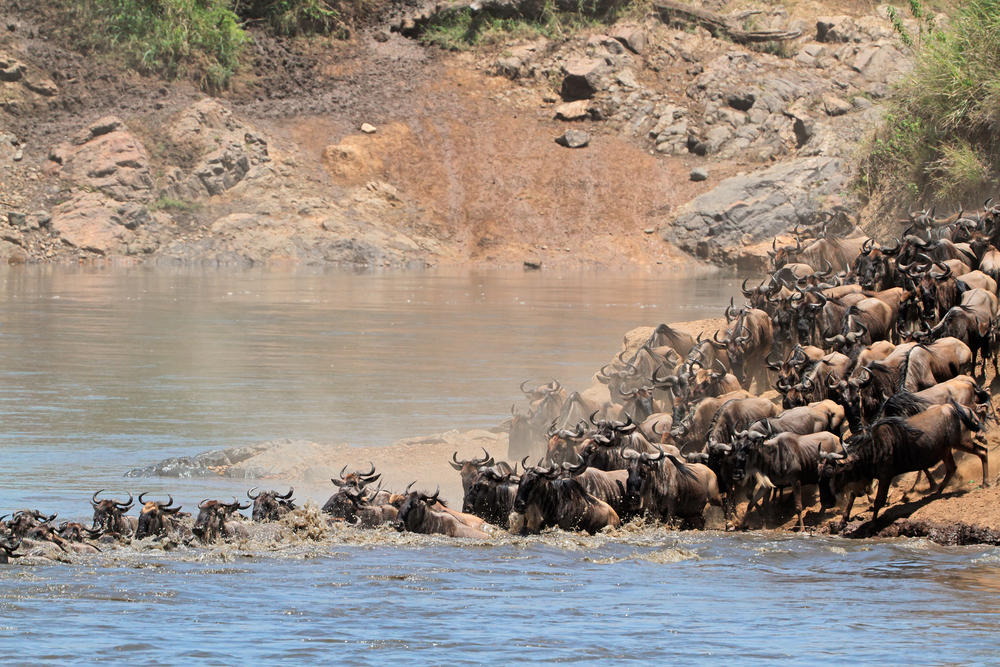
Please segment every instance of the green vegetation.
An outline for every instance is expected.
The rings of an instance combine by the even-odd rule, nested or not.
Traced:
[[[343,35],[346,31],[341,9],[330,4],[332,0],[60,0],[68,15],[64,35],[78,47],[113,56],[126,66],[142,73],[163,75],[166,79],[189,78],[208,91],[226,88],[237,69],[250,37],[244,29],[248,23],[261,22],[275,33],[284,35],[327,34]],[[344,0],[353,16],[365,9],[369,0]]]
[[[164,211],[182,213],[191,213],[197,211],[200,207],[199,203],[182,201],[164,197],[161,197],[154,202],[149,206],[150,210],[157,211]]]
[[[1000,0],[972,0],[961,7],[950,24],[944,29],[935,28],[931,14],[923,10],[917,0],[911,0],[911,14],[919,20],[920,34],[918,40],[907,34],[897,14],[893,21],[917,51],[914,69],[897,87],[889,103],[889,109],[882,125],[868,141],[858,174],[858,185],[869,198],[899,206],[936,201],[958,204],[996,189],[1000,163],[1000,38]]]
[[[169,78],[190,77],[207,89],[226,87],[238,64],[240,55],[248,39],[231,7],[229,0],[65,0],[71,13],[71,38],[80,45],[121,58],[126,66],[143,73],[157,73]]]
[[[492,16],[485,12],[473,12],[467,9],[441,13],[436,20],[427,26],[421,37],[425,43],[436,45],[449,50],[465,51],[478,47],[503,43],[512,40],[546,38],[555,40],[562,39],[599,25],[599,21],[595,11],[582,4],[577,11],[560,11],[553,2],[549,0],[542,5],[540,14],[536,17],[517,16],[511,17]]]

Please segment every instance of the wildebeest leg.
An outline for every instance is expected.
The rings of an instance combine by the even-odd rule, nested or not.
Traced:
[[[879,479],[878,489],[874,503],[872,521],[874,522],[877,518],[879,511],[883,508],[886,503],[891,481],[891,478],[887,479],[883,479]]]
[[[849,521],[851,513],[856,496],[855,491],[850,491],[848,497],[845,509],[841,520],[840,527],[841,532],[845,528]]]
[[[800,533],[804,531],[803,508],[801,488],[801,481],[796,480],[793,487],[793,495],[796,509],[798,516],[799,529]]]
[[[939,494],[943,492],[948,483],[956,471],[957,467],[952,450],[949,447],[945,452],[942,458],[946,468],[946,473],[940,484],[934,492]]]
[[[930,491],[934,489],[935,483],[934,477],[932,475],[930,469],[923,469],[922,471],[918,471],[915,478],[914,483],[910,490],[907,493],[907,495],[914,492],[919,483],[920,479],[921,472],[925,475],[928,481]]]
[[[990,486],[988,475],[988,449],[978,442],[974,442],[970,445],[963,444],[956,446],[956,449],[970,453],[980,458],[983,470],[983,487],[986,488]]]
[[[753,495],[740,523],[739,528],[741,530],[745,529],[746,522],[752,510],[756,508],[761,499],[763,498],[765,493],[770,495],[770,489],[768,489],[761,484]],[[764,526],[766,529],[766,516],[764,522]]]

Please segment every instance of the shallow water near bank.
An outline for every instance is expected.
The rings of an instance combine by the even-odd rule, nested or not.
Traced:
[[[487,543],[341,528],[321,543],[246,544],[165,552],[134,546],[74,559],[72,564],[0,566],[0,660],[46,664],[103,661],[133,664],[338,663],[355,664],[461,664],[594,661],[696,664],[995,664],[1000,550],[981,548],[941,548],[922,541],[859,542],[782,534],[678,533],[628,526],[612,535],[582,536],[556,532],[535,538],[496,537]],[[635,326],[718,316],[740,285],[733,277],[603,273],[578,274],[450,271],[362,273],[326,270],[228,271],[26,267],[0,270],[0,515],[25,506],[60,512],[60,518],[88,518],[88,497],[97,489],[168,492],[189,508],[203,496],[242,495],[250,483],[229,479],[124,480],[124,471],[165,458],[281,437],[378,446],[412,435],[496,425],[506,416],[522,379],[557,377],[571,390],[589,387],[591,374],[617,351],[622,335]]]

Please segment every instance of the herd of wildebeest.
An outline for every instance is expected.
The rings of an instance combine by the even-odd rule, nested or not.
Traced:
[[[391,523],[397,530],[481,538],[498,529],[536,533],[548,527],[593,532],[639,517],[682,527],[700,527],[707,504],[718,505],[739,529],[756,510],[766,526],[771,502],[791,489],[800,530],[804,530],[802,487],[817,487],[823,510],[845,501],[839,529],[847,525],[855,498],[874,493],[872,520],[885,505],[892,480],[903,473],[923,472],[932,492],[941,493],[956,472],[955,451],[968,452],[982,460],[983,486],[988,486],[988,453],[982,433],[985,421],[996,418],[984,381],[990,359],[996,374],[1000,337],[997,288],[1000,281],[1000,207],[987,202],[981,210],[936,220],[933,210],[909,214],[901,239],[882,246],[855,227],[830,218],[794,232],[794,244],[772,243],[771,270],[758,286],[741,285],[746,304],[726,308],[726,328],[698,337],[662,324],[641,345],[628,347],[596,375],[608,388],[603,401],[568,392],[556,381],[522,389],[530,403],[525,413],[512,406],[506,462],[489,456],[450,463],[461,474],[464,496],[461,512],[447,506],[438,496],[416,491],[393,493],[377,485],[379,473],[342,470],[334,494],[321,509],[328,519],[369,528]],[[35,509],[0,518],[0,563],[6,563],[23,544],[49,540],[64,549],[97,549],[102,542],[172,536],[206,543],[247,537],[249,525],[279,520],[296,509],[291,493],[250,491],[253,524],[238,514],[250,504],[202,500],[196,519],[168,501],[138,499],[139,516],[127,515],[135,501],[92,497],[93,524],[61,523]],[[738,523],[734,514],[741,497],[750,501]],[[944,462],[944,477],[936,482],[931,469]],[[775,399],[760,396],[774,389]]]

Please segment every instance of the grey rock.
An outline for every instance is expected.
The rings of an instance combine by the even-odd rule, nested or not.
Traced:
[[[7,213],[8,222],[11,226],[18,227],[27,227],[27,217],[25,213],[12,211]]]
[[[22,160],[23,158],[23,151],[19,149],[15,153],[12,158],[14,162],[18,162]]]
[[[732,92],[727,96],[726,101],[729,106],[740,111],[748,111],[753,107],[759,94],[759,91],[747,88]]]
[[[691,181],[698,182],[707,180],[709,173],[703,168],[699,167],[691,170],[689,177]]]
[[[824,100],[824,108],[827,115],[836,117],[847,114],[854,109],[852,104],[844,100],[834,96],[827,96]]]
[[[581,148],[588,145],[590,138],[588,133],[584,131],[571,129],[566,131],[563,135],[555,139],[556,143],[569,148]]]
[[[622,27],[613,31],[612,36],[633,52],[640,55],[646,51],[647,45],[647,35],[643,30],[632,27]]]
[[[48,226],[51,221],[52,217],[48,212],[44,211],[39,211],[32,214],[38,226],[43,228]]]
[[[609,70],[603,59],[583,58],[568,61],[564,67],[565,73],[561,91],[563,98],[569,101],[592,98],[602,87],[601,77]]]
[[[716,188],[679,207],[671,223],[661,227],[662,237],[683,250],[702,258],[720,262],[732,261],[733,248],[748,244],[746,234],[752,243],[761,243],[794,226],[813,222],[824,205],[829,208],[848,184],[844,161],[838,158],[815,157],[784,162],[762,171],[723,180]],[[838,210],[853,215],[855,202],[840,202]]]

